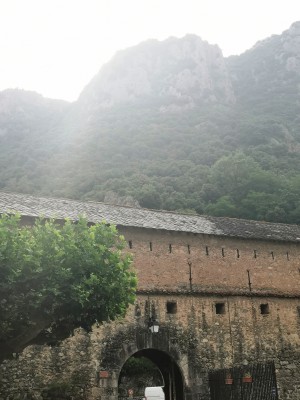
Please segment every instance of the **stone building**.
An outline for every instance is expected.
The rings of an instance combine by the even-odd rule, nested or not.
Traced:
[[[204,216],[187,215],[97,203],[61,199],[39,198],[18,194],[0,193],[0,213],[19,212],[27,224],[38,216],[76,219],[83,214],[92,222],[106,221],[116,225],[128,242],[128,251],[133,253],[138,279],[137,303],[129,309],[125,319],[100,325],[89,334],[80,329],[58,346],[29,346],[18,358],[5,361],[1,367],[0,399],[18,399],[23,391],[40,399],[45,388],[58,381],[68,383],[77,388],[79,398],[94,400],[115,400],[118,396],[119,378],[124,364],[131,356],[144,356],[153,361],[161,371],[167,400],[239,398],[225,394],[235,387],[212,382],[213,372],[232,372],[236,381],[240,379],[236,371],[251,371],[253,380],[248,393],[264,391],[264,395],[245,395],[244,399],[267,399],[298,400],[300,396],[300,307],[299,293],[300,273],[300,226]],[[265,367],[272,364],[274,370],[263,386],[259,386],[262,373],[255,375],[256,371],[266,371]],[[148,326],[151,320],[158,321],[159,333],[151,333]],[[214,386],[223,387],[223,397],[213,397]],[[239,382],[239,391],[244,388]]]

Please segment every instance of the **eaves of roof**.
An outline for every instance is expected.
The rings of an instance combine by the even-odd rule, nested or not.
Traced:
[[[120,226],[144,228],[181,232],[251,239],[270,240],[296,242],[300,242],[300,225],[294,225],[230,218],[195,215],[181,214],[166,211],[162,211],[107,204],[103,203],[90,201],[86,202],[67,199],[43,197],[5,192],[0,192],[0,214],[7,213],[18,213],[23,216],[34,217],[38,217],[75,220],[82,216],[86,217],[89,222],[96,223],[104,220],[108,223]]]

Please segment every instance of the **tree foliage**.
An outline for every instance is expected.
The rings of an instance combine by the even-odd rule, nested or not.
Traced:
[[[32,227],[22,226],[18,215],[2,215],[0,221],[0,348],[15,352],[43,332],[51,340],[69,334],[76,327],[81,326],[89,330],[95,322],[123,316],[129,304],[134,302],[136,283],[136,278],[131,266],[131,256],[122,253],[124,242],[114,226],[109,226],[105,222],[90,226],[83,217],[75,222],[67,220],[59,226],[54,220],[37,219]]]
[[[145,357],[130,357],[123,366],[120,374],[119,381],[119,396],[128,397],[128,388],[132,388],[134,392],[134,397],[144,397],[145,387],[152,386],[163,386],[162,376],[160,371],[158,367],[149,359]]]

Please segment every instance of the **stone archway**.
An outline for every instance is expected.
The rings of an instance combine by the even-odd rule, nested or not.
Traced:
[[[166,400],[185,400],[193,398],[193,392],[191,391],[190,382],[191,373],[196,374],[191,363],[193,353],[189,352],[188,346],[184,346],[185,342],[189,342],[186,334],[180,333],[180,338],[175,325],[167,324],[169,325],[161,324],[158,333],[152,334],[142,321],[136,321],[136,323],[127,325],[116,322],[106,325],[105,334],[105,341],[101,341],[100,353],[94,359],[101,369],[97,371],[97,378],[94,385],[91,389],[92,395],[91,399],[114,400],[118,400],[119,390],[119,380],[121,372],[127,360],[134,356],[146,357],[156,365],[162,374],[166,389]],[[177,334],[179,339],[175,339]]]
[[[182,374],[178,365],[172,357],[167,353],[163,351],[152,348],[148,348],[139,350],[130,357],[139,358],[145,358],[149,360],[160,370],[161,378],[158,383],[155,384],[155,386],[164,386],[165,398],[167,400],[184,400],[184,392],[183,387],[184,387]],[[122,374],[122,369],[119,376],[119,381]]]

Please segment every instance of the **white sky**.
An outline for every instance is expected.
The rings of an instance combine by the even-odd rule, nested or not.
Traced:
[[[170,36],[181,37],[188,33],[193,33],[212,44],[218,44],[224,55],[239,54],[251,47],[258,41],[274,34],[279,34],[290,27],[292,23],[300,19],[300,0],[131,0],[0,0],[0,90],[8,88],[17,88],[36,91],[47,97],[64,99],[72,101],[76,99],[84,87],[99,70],[102,64],[108,61],[117,50],[126,48],[151,38],[162,40]]]

